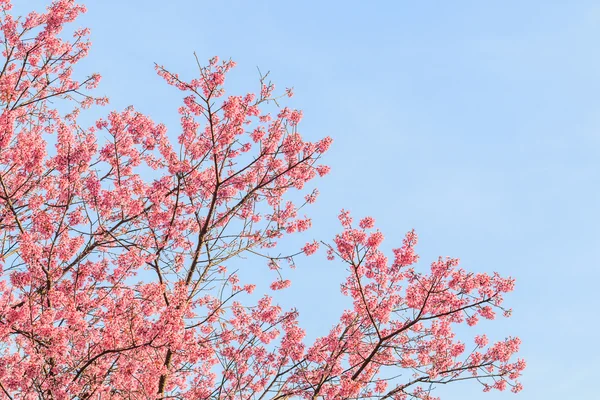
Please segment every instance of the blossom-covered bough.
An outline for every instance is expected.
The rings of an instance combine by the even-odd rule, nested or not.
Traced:
[[[165,127],[131,108],[112,113],[87,129],[77,122],[81,109],[108,102],[89,93],[99,83],[99,75],[76,81],[72,67],[89,52],[88,29],[79,29],[70,37],[61,29],[86,9],[70,0],[57,0],[44,12],[13,18],[9,0],[0,0],[3,53],[0,76],[0,268],[0,398],[14,399],[432,399],[434,385],[469,379],[480,381],[485,389],[522,389],[517,379],[526,364],[511,358],[520,345],[516,337],[490,345],[484,334],[465,344],[456,339],[451,327],[459,323],[476,324],[479,317],[490,319],[502,308],[503,294],[513,289],[513,280],[494,275],[469,273],[459,268],[456,259],[438,259],[426,273],[415,270],[417,236],[411,231],[389,261],[379,249],[383,237],[369,217],[354,225],[347,211],[340,214],[343,231],[327,246],[329,258],[346,265],[349,273],[341,291],[353,301],[328,334],[307,345],[295,311],[284,312],[268,294],[250,296],[256,287],[227,270],[228,260],[245,255],[263,255],[276,270],[279,259],[268,254],[282,236],[309,228],[311,220],[297,213],[305,203],[315,202],[316,192],[308,192],[301,203],[283,197],[290,190],[302,190],[307,182],[329,171],[319,161],[332,139],[306,142],[297,131],[302,112],[280,107],[273,94],[274,86],[262,78],[260,93],[225,97],[223,83],[234,62],[213,59],[188,81],[158,65],[157,74],[186,94],[180,107],[181,127],[177,140],[170,140]],[[285,289],[291,283],[282,277],[271,284],[271,290]],[[316,253],[318,242],[311,242],[298,253]]]

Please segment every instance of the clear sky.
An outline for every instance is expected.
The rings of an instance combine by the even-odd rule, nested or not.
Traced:
[[[110,108],[121,109],[130,104],[171,127],[171,135],[177,135],[177,110],[180,94],[154,74],[154,61],[190,78],[196,70],[193,50],[204,60],[216,55],[239,63],[229,80],[234,91],[254,90],[257,86],[257,66],[270,73],[278,87],[294,86],[296,95],[289,104],[305,110],[301,130],[308,139],[331,135],[335,142],[325,160],[332,168],[331,174],[319,182],[321,197],[309,212],[315,224],[309,236],[328,240],[339,228],[336,217],[340,208],[350,209],[355,216],[373,215],[391,247],[399,246],[404,233],[414,227],[420,236],[419,251],[423,268],[440,255],[460,257],[465,268],[477,271],[494,271],[517,278],[516,292],[507,296],[507,306],[514,308],[514,316],[466,330],[467,337],[486,329],[494,339],[517,334],[523,341],[521,356],[527,359],[523,392],[483,394],[477,384],[470,382],[440,388],[436,393],[457,399],[597,399],[596,370],[600,359],[598,309],[600,230],[600,3],[596,1],[507,0],[501,1],[309,1],[89,0],[87,13],[77,24],[91,26],[94,48],[80,71],[98,71],[104,76],[99,92],[112,98]],[[286,306],[297,306],[310,339],[327,331],[346,304],[337,290],[344,274],[342,265],[325,261],[323,254],[299,261],[297,270],[289,274],[294,284],[279,301]],[[46,3],[40,0],[17,0],[17,9]]]

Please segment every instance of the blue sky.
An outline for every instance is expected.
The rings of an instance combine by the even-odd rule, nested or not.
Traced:
[[[188,77],[195,73],[194,50],[202,60],[217,55],[237,61],[228,86],[239,93],[257,88],[257,65],[282,87],[294,86],[296,95],[289,104],[305,110],[301,130],[307,138],[334,137],[334,144],[326,158],[333,172],[319,183],[320,200],[309,212],[315,222],[309,236],[327,239],[338,231],[337,212],[344,207],[357,216],[372,215],[385,235],[388,247],[398,247],[405,232],[414,227],[420,236],[419,251],[424,268],[439,255],[460,257],[465,268],[477,271],[495,271],[517,278],[517,290],[506,298],[515,315],[465,332],[469,336],[486,329],[494,339],[517,334],[523,341],[521,356],[528,360],[521,394],[502,393],[482,394],[477,384],[467,383],[438,389],[438,394],[460,399],[538,399],[593,398],[597,391],[593,384],[600,354],[597,315],[600,236],[600,49],[600,3],[592,1],[368,1],[203,1],[107,0],[87,2],[89,12],[77,22],[92,28],[93,51],[79,71],[98,71],[104,76],[99,91],[111,97],[111,108],[121,109],[130,104],[168,125],[176,136],[179,93],[155,76],[154,61]],[[291,276],[294,283],[280,303],[298,308],[310,338],[325,333],[346,303],[338,293],[344,267],[325,261],[323,255],[301,260]],[[46,3],[37,0],[20,3],[17,8]]]

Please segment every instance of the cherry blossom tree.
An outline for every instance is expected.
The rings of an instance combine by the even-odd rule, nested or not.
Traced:
[[[493,319],[496,313],[511,314],[502,306],[504,294],[513,290],[514,280],[497,274],[469,273],[458,266],[458,259],[438,259],[425,272],[415,268],[417,235],[410,231],[389,260],[380,249],[383,237],[369,216],[354,224],[349,212],[340,212],[341,232],[325,247],[329,258],[347,267],[348,275],[341,288],[350,305],[327,335],[307,344],[295,310],[285,311],[273,302],[270,290],[282,290],[291,285],[282,272],[266,293],[253,293],[255,285],[228,271],[228,265],[241,255],[260,262],[243,267],[280,269],[281,262],[317,252],[319,242],[310,242],[296,254],[274,257],[273,249],[283,236],[308,229],[312,222],[298,211],[316,199],[317,192],[304,190],[306,183],[330,171],[318,162],[333,140],[305,141],[299,133],[300,111],[280,106],[291,90],[277,98],[274,86],[262,76],[259,94],[225,95],[225,76],[235,63],[214,58],[189,81],[157,65],[157,73],[169,84],[183,92],[178,137],[170,138],[165,127],[131,108],[112,112],[89,128],[78,122],[81,110],[107,103],[107,99],[90,95],[101,79],[96,73],[83,80],[74,79],[74,65],[90,51],[87,28],[68,34],[62,29],[86,9],[70,0],[55,0],[44,12],[12,17],[10,0],[0,0],[3,61],[0,74],[0,275],[0,392],[5,399],[433,399],[434,386],[464,380],[478,380],[485,390],[522,389],[517,380],[526,363],[512,359],[521,341],[514,337],[489,345],[485,334],[463,343],[454,336],[453,327],[460,324],[476,325],[478,318]],[[285,196],[296,190],[302,196]]]

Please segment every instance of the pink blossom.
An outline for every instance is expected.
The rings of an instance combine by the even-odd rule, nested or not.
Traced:
[[[276,280],[278,281],[274,281],[270,286],[271,289],[274,290],[281,290],[291,286],[291,281],[289,280]]]
[[[319,243],[315,241],[314,241],[306,244],[302,249],[302,250],[306,255],[310,255],[314,254],[317,251],[319,247]]]

